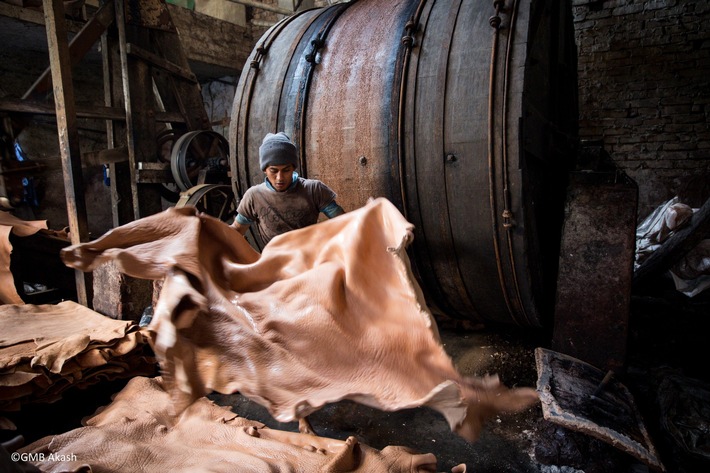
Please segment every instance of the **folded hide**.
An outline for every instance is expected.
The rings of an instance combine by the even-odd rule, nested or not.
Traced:
[[[22,404],[36,402],[53,402],[59,399],[64,391],[71,387],[84,387],[106,379],[124,378],[139,374],[145,375],[155,373],[155,360],[146,340],[147,334],[132,322],[111,319],[72,301],[65,301],[58,304],[35,305],[31,304],[0,305],[0,411],[18,410]]]
[[[441,412],[455,431],[471,442],[477,438],[484,420],[503,411],[517,411],[538,400],[533,388],[507,389],[495,377],[465,378],[458,373],[439,341],[437,328],[412,273],[405,248],[412,239],[412,227],[388,200],[376,199],[359,209],[327,221],[276,237],[258,255],[235,229],[192,208],[171,209],[112,230],[97,240],[64,249],[61,256],[68,265],[88,272],[111,258],[124,273],[136,278],[165,279],[150,328],[155,334],[155,350],[178,412],[208,392],[240,393],[265,406],[278,421],[285,422],[304,417],[327,403],[348,399],[387,411],[427,405]]]
[[[340,440],[270,429],[262,424],[239,417],[227,408],[218,406],[206,398],[199,398],[177,417],[172,417],[170,397],[162,388],[160,380],[139,377],[131,380],[110,405],[83,421],[84,427],[39,440],[21,450],[26,453],[45,454],[37,465],[46,473],[90,471],[113,473],[136,472],[332,472],[407,473],[436,471],[436,457],[432,454],[415,454],[404,447],[388,446],[380,451],[357,442],[354,437]]]
[[[5,211],[0,211],[0,304],[22,304],[24,303],[15,288],[14,279],[10,269],[10,257],[12,250],[12,246],[10,242],[10,233],[22,237],[32,235],[43,229],[47,229],[47,225],[46,221],[24,221],[12,215]]]

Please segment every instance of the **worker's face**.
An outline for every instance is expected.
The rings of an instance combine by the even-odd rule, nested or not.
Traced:
[[[287,190],[293,181],[293,174],[295,167],[289,163],[284,165],[275,165],[269,166],[265,169],[265,173],[269,181],[276,191],[281,192]]]

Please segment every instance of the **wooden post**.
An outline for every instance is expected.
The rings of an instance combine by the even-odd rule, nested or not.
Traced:
[[[116,21],[118,30],[121,71],[124,95],[124,104],[126,112],[126,136],[131,177],[131,192],[135,220],[157,213],[162,210],[158,186],[139,185],[137,178],[138,162],[157,160],[157,148],[155,128],[155,111],[151,73],[149,67],[142,61],[129,57],[127,38],[130,34],[131,41],[141,44],[149,42],[150,33],[148,28],[131,27],[130,31],[126,23],[125,0],[116,0]]]
[[[80,147],[77,124],[68,43],[62,0],[43,0],[43,6],[48,42],[59,142],[70,232],[71,244],[77,244],[88,241],[88,230],[83,178],[80,157]],[[91,274],[76,270],[75,274],[76,280],[78,302],[88,308],[92,290]]]
[[[109,171],[112,218],[113,227],[117,227],[132,221],[134,216],[131,186],[131,174],[128,162],[110,162],[108,166]],[[101,43],[104,83],[104,100],[106,106],[123,108],[123,90],[118,43],[116,39],[105,33],[101,39]],[[107,134],[107,145],[109,149],[126,145],[126,124],[125,119],[119,123],[114,120],[107,120],[106,124]]]

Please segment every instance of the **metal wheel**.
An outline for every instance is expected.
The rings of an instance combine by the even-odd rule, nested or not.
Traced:
[[[192,187],[206,182],[209,173],[227,177],[229,162],[229,145],[226,139],[218,132],[202,130],[189,132],[179,137],[172,148],[171,159],[171,170],[176,183],[182,191],[186,191]]]
[[[236,211],[237,203],[230,185],[214,184],[202,184],[193,187],[181,193],[180,198],[175,206],[179,208],[190,205],[196,207],[199,211],[216,218],[226,223],[232,224]]]
[[[171,129],[165,129],[157,135],[157,153],[158,162],[170,164],[172,151],[175,140],[175,130]],[[160,189],[160,193],[163,198],[169,202],[175,203],[179,200],[181,190],[175,182],[166,182],[161,184]]]

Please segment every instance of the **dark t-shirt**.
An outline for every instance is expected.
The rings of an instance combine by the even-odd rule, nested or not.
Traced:
[[[265,244],[279,234],[314,224],[318,221],[319,213],[336,199],[336,194],[321,181],[298,177],[286,191],[277,192],[265,182],[248,189],[241,200],[237,210],[238,214],[255,224]]]

